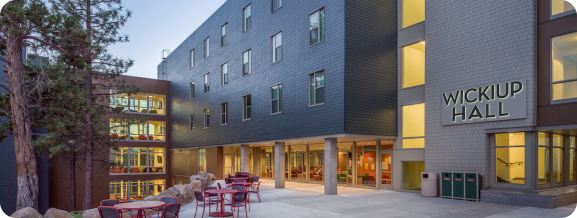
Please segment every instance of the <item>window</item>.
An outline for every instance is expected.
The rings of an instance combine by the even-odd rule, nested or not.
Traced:
[[[551,66],[552,73],[552,101],[566,99],[577,98],[577,61],[574,56],[577,56],[577,33],[572,33],[561,36],[555,37],[552,40],[552,61],[551,59],[552,67]]]
[[[551,177],[552,177],[551,181],[554,182],[562,182],[563,180],[563,174],[564,147],[564,139],[563,135],[556,134],[552,134],[552,164]]]
[[[206,73],[204,76],[204,93],[210,92],[209,91],[209,73]]]
[[[537,176],[538,180],[538,184],[542,184],[551,182],[550,181],[549,161],[550,151],[550,137],[548,133],[544,133],[540,132],[538,134],[538,174]]]
[[[195,92],[194,94],[195,89],[194,82],[193,80],[190,84],[190,98],[191,100],[194,99],[195,95],[194,96]]]
[[[281,84],[271,87],[271,113],[274,114],[282,112],[282,84]]]
[[[324,21],[324,9],[320,9],[309,16],[309,46],[311,46],[321,42],[324,41],[325,37],[324,30],[325,32]]]
[[[207,37],[204,41],[204,56],[205,58],[209,57],[210,51],[210,39],[208,38]]]
[[[561,182],[563,181],[563,177],[564,137],[563,135],[546,133],[538,132],[538,184]]]
[[[425,84],[425,41],[421,41],[421,42],[406,46],[402,48],[402,88],[406,88]]]
[[[193,113],[191,114],[190,115],[190,130],[193,131],[195,130],[195,120],[194,113]]]
[[[227,43],[227,24],[224,24],[221,28],[221,46],[225,46]]]
[[[143,147],[119,147],[119,150],[110,149],[109,155],[112,166],[109,170],[110,174],[119,174],[142,173],[165,173],[165,148]]]
[[[403,178],[402,189],[405,190],[409,190],[420,191],[421,189],[421,173],[426,171],[425,170],[425,162],[419,161],[403,161],[402,167]]]
[[[525,133],[521,132],[515,133],[507,133],[495,134],[495,182],[500,183],[525,184]]]
[[[127,201],[142,200],[149,196],[157,196],[165,190],[165,180],[132,180],[128,181],[109,181],[109,187],[110,199],[115,199],[123,201]]]
[[[309,93],[309,106],[313,106],[316,105],[323,104],[325,99],[324,80],[324,70],[323,70],[310,74],[309,75],[309,86],[310,84]]]
[[[272,57],[271,55],[272,61],[271,59],[272,63],[274,63],[281,60],[282,58],[282,32],[278,33],[272,37],[271,38],[271,51]]]
[[[221,124],[223,125],[227,124],[228,120],[227,112],[228,110],[228,103],[226,102],[222,104],[221,105]]]
[[[205,117],[204,127],[205,129],[210,127],[210,123],[209,120],[210,122],[209,115],[209,108],[208,108],[204,110],[204,116],[205,114],[204,119]]]
[[[227,63],[223,63],[225,64],[221,65],[221,85],[224,85],[228,83],[228,70]]]
[[[282,0],[271,0],[271,11],[273,12],[279,9],[282,5]]]
[[[190,68],[193,68],[194,66],[194,49],[190,51]]]
[[[568,11],[575,10],[574,6],[566,0],[551,0],[551,15],[555,15],[563,13]]]
[[[243,96],[243,120],[246,120],[251,119],[251,95],[249,94],[250,95]]]
[[[569,139],[569,154],[570,152],[569,159],[569,180],[573,181],[577,179],[577,150],[576,139],[577,137],[573,136],[570,136]]]
[[[159,114],[164,115],[166,114],[165,107],[165,95],[149,93],[140,93],[132,94],[120,93],[116,90],[110,90],[111,95],[110,98],[110,107],[116,110],[119,110],[123,112],[134,113],[138,113]]]
[[[251,5],[249,4],[248,6],[243,9],[243,31],[246,31],[250,29],[251,27]]]
[[[247,75],[251,73],[251,50],[248,50],[243,53],[243,75]]]
[[[201,148],[200,150],[199,148],[199,172],[206,172],[206,150],[205,148]]]
[[[425,148],[425,104],[423,103],[419,104],[404,106],[402,106],[402,143],[403,148]]]
[[[165,141],[166,133],[166,128],[165,121],[159,121],[149,120],[142,122],[131,123],[127,120],[119,118],[110,118],[110,129],[111,139],[122,140],[129,140],[152,141]]]
[[[402,28],[405,28],[421,22],[425,20],[425,0],[403,0],[402,5]]]

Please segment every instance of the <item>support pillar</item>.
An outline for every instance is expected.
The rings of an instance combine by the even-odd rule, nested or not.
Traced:
[[[240,168],[242,172],[250,172],[250,149],[248,144],[242,144],[241,147],[241,166]]]
[[[337,177],[338,159],[338,155],[337,138],[324,138],[324,170],[323,168],[324,175],[324,193],[327,195],[333,195],[337,194]]]
[[[275,188],[285,188],[285,143],[283,142],[275,142]]]

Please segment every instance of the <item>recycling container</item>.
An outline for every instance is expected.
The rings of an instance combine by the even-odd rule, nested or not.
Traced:
[[[465,173],[465,200],[472,200],[479,201],[480,199],[480,192],[483,188],[483,176],[477,173]]]
[[[452,198],[452,172],[441,172],[441,197],[446,198]]]
[[[464,199],[464,173],[460,173],[454,172],[453,175],[453,180],[452,184],[453,190],[453,198],[460,199]]]
[[[422,172],[421,175],[421,193],[423,197],[436,197],[437,195],[437,176],[436,172],[432,172],[426,173],[428,172]]]

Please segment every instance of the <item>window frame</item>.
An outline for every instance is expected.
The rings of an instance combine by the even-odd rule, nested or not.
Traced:
[[[252,25],[252,6],[253,5],[249,4],[248,5],[244,7],[242,11],[243,13],[243,32],[245,32],[251,29]],[[250,15],[248,16],[246,16],[246,9],[249,8],[250,6]]]
[[[325,91],[325,98],[323,102],[321,103],[317,103],[317,94],[316,90],[322,88],[324,89],[325,87],[326,79],[325,81],[325,76],[326,74],[324,69],[323,69],[307,75],[307,87],[309,95],[308,99],[308,103],[309,107],[319,106],[320,105],[324,105],[326,100],[326,88]],[[320,72],[323,72],[323,86],[321,87],[316,87],[316,84],[317,82],[315,78],[316,78],[316,74]],[[311,98],[310,80],[310,76],[313,75],[314,87],[314,104],[311,105],[310,103],[311,101],[310,96]]]
[[[326,40],[324,24],[326,24],[325,20],[325,16],[323,16],[323,22],[322,21],[323,27],[323,38],[321,41],[321,19],[320,12],[323,11],[323,15],[324,15],[324,6],[316,10],[308,15],[308,37],[307,41],[309,42],[309,47],[311,47],[321,43],[325,41]],[[311,23],[311,16],[317,12],[319,12],[318,18],[319,20],[318,32],[318,41],[315,43],[311,43],[311,32],[312,30],[310,29]]]
[[[120,93],[116,90],[111,89],[109,93],[111,94],[109,101],[110,101],[108,105],[113,108],[118,107],[123,107],[123,113],[136,114],[143,114],[159,116],[166,116],[166,94],[159,94],[143,92],[139,92],[135,94]],[[155,95],[163,95],[164,99],[158,102],[164,102],[165,107],[156,107],[154,101],[150,99]],[[140,109],[142,109],[142,107],[135,104],[136,101],[146,101],[146,113],[143,113],[142,110],[137,110],[133,113],[133,109],[137,107]],[[137,94],[146,94],[146,100],[140,100],[133,97]],[[151,113],[151,111],[159,109],[164,110],[164,114],[155,113]],[[118,97],[119,94],[125,94],[121,97],[128,97],[124,98]],[[118,100],[121,101],[120,104],[116,104]],[[122,102],[126,99],[126,105]]]
[[[279,31],[279,32],[272,36],[271,39],[271,63],[275,63],[281,61],[283,56],[282,55],[282,31]],[[276,45],[277,37],[278,37],[280,36],[281,45],[279,46]],[[278,59],[279,53],[277,49],[278,48],[280,48],[280,59]]]
[[[251,120],[252,118],[252,98],[251,94],[246,94],[248,95],[243,96],[243,121]],[[250,105],[248,104],[249,99],[250,101]],[[250,108],[250,113],[248,112],[249,110]]]
[[[195,131],[195,115],[196,114],[192,113],[190,115],[190,131]]]
[[[424,131],[422,136],[411,136],[405,137],[405,133],[404,133],[403,129],[405,125],[404,114],[404,108],[407,107],[413,106],[420,105],[422,104],[424,108],[423,113],[424,111],[424,118],[423,122],[427,122],[426,121],[426,104],[424,103],[418,103],[416,104],[404,105],[400,106],[400,110],[401,122],[400,120],[401,125],[400,128],[401,132],[400,136],[401,140],[401,149],[425,149],[426,147],[426,145],[425,143],[422,148],[405,148],[404,141],[406,139],[424,139],[426,144],[426,140],[425,132]],[[424,124],[425,127],[425,123]]]
[[[126,160],[127,164],[126,168],[130,169],[125,173],[111,173],[107,173],[111,176],[115,176],[131,174],[133,175],[137,174],[141,175],[158,174],[166,174],[167,167],[166,164],[166,160],[167,148],[161,147],[133,147],[127,146],[129,147],[121,147],[120,146],[118,151],[113,153],[112,149],[109,149],[109,156],[114,156],[114,163],[116,163],[116,156],[123,156],[123,154],[126,154],[128,160]],[[150,165],[150,156],[154,157],[154,153],[163,153],[164,160],[161,167],[163,172],[156,172],[130,173],[131,169],[135,168],[137,169],[140,168],[148,169],[153,168]],[[138,150],[142,149],[146,149],[146,159],[145,157],[146,166],[142,167],[143,166],[134,166],[139,164],[133,164],[135,160],[133,159],[134,155],[131,154],[133,149],[137,149]],[[160,148],[164,149],[164,152],[150,152],[151,149]],[[122,152],[123,148],[127,149],[127,152]],[[124,165],[119,167],[112,167],[115,168],[124,168]],[[138,151],[136,155],[144,153]],[[158,169],[159,167],[153,167]],[[115,155],[115,153],[119,155]],[[111,161],[109,157],[109,161]],[[151,170],[146,170],[149,171]]]
[[[207,37],[204,41],[204,57],[205,59],[209,57],[210,55],[210,37]]]
[[[191,49],[193,50],[190,50],[189,57],[190,55],[190,68],[192,69],[194,66],[195,62],[194,57],[195,49]]]
[[[532,185],[535,184],[532,178],[537,172],[533,172],[533,160],[535,160],[533,157],[533,152],[530,151],[533,149],[537,148],[534,146],[537,135],[532,132],[524,132],[525,134],[525,184],[499,183],[496,182],[496,163],[495,165],[496,157],[496,134],[520,132],[524,131],[514,131],[510,132],[506,131],[507,132],[498,132],[489,134],[490,149],[490,172],[491,172],[489,181],[490,187],[506,188],[521,189],[531,189]]]
[[[564,159],[565,157],[565,153],[566,149],[565,142],[566,135],[553,133],[549,132],[536,132],[537,136],[537,141],[535,150],[536,154],[535,160],[537,164],[536,172],[538,173],[539,165],[538,166],[539,161],[538,152],[539,148],[546,148],[548,151],[547,164],[548,180],[546,183],[539,183],[538,179],[538,174],[535,177],[535,182],[537,189],[543,189],[564,186],[564,184],[567,180],[565,178],[566,172],[568,172],[568,165],[566,168],[565,159],[561,165],[562,169],[561,174],[562,181],[553,181],[553,154],[554,149],[561,149],[562,152],[561,157]],[[538,133],[543,133],[548,135],[548,145],[539,145],[538,138]],[[562,145],[561,147],[553,145],[554,135],[561,135],[562,139],[561,141]]]
[[[251,67],[252,69],[251,56],[252,54],[251,49],[249,49],[244,52],[243,51],[242,58],[242,75],[245,76],[250,75],[252,72]],[[249,73],[245,72],[244,64],[245,65],[244,55],[245,53],[249,53],[247,55],[248,59],[246,64],[248,64],[248,72]]]
[[[399,64],[400,64],[399,68],[400,72],[399,79],[400,80],[399,89],[406,89],[423,86],[426,84],[426,68],[424,69],[424,73],[423,77],[424,79],[423,84],[409,86],[405,87],[405,71],[404,64],[405,58],[404,60],[405,53],[404,48],[408,47],[421,43],[425,45],[425,56],[426,54],[426,40],[422,40],[420,41],[402,46],[398,49],[400,49],[399,55],[400,59]],[[425,62],[426,60],[426,55],[425,57]]]
[[[221,86],[223,86],[227,84],[228,84],[228,62],[227,62],[221,65]],[[226,71],[225,73],[225,69],[226,67]]]
[[[225,102],[221,104],[221,125],[227,125],[228,123],[228,102]]]
[[[223,47],[227,45],[228,43],[228,33],[227,35],[228,31],[228,23],[226,23],[222,26],[221,27],[221,47]],[[224,27],[224,32],[223,30]]]
[[[210,90],[210,77],[209,73],[205,73],[207,74],[204,74],[204,93],[208,93]]]
[[[191,81],[190,84],[190,100],[193,100],[195,97],[195,81]]]
[[[205,108],[204,111],[204,129],[206,129],[210,128],[210,110],[209,108]]]
[[[549,18],[550,20],[554,20],[560,18],[575,14],[575,10],[577,10],[577,8],[576,8],[572,10],[565,11],[561,13],[555,14],[553,14],[553,1],[551,0],[549,0],[549,6],[550,8],[548,14],[549,14]],[[573,7],[577,7],[576,5],[573,5]],[[566,0],[563,1],[566,2]]]
[[[549,56],[549,61],[550,67],[549,71],[550,81],[549,90],[550,88],[550,100],[551,104],[560,104],[577,102],[577,97],[571,98],[567,98],[555,100],[553,98],[553,85],[557,84],[561,84],[573,82],[577,82],[577,77],[572,79],[568,79],[557,81],[553,81],[553,64],[554,66],[553,47],[554,49],[553,40],[554,38],[563,36],[571,34],[575,34],[577,38],[577,31],[573,31],[573,32],[564,33],[559,35],[553,36],[549,39],[550,43]]]
[[[282,6],[282,0],[271,0],[271,13],[273,13],[280,9]],[[275,2],[277,2],[277,7],[275,10],[273,2],[277,1]]]
[[[282,113],[282,84],[278,84],[276,85],[275,85],[270,88],[271,92],[271,101],[270,105],[271,109],[271,115],[279,114]],[[278,94],[276,99],[273,98],[273,88],[274,88],[277,87]],[[277,100],[277,105],[278,111],[276,112],[275,113],[273,109],[274,107],[274,101]]]

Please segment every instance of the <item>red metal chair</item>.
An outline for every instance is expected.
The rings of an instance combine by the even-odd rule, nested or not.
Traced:
[[[203,189],[204,195],[207,198],[209,198],[210,202],[217,203],[217,211],[219,207],[218,202],[219,204],[221,200],[218,194],[207,193],[204,191],[209,190],[217,189],[217,187],[206,187]]]
[[[259,195],[260,191],[260,183],[262,182],[258,182],[258,186],[257,184],[256,188],[249,189],[249,193],[255,193],[257,195],[259,202],[261,201],[260,194]]]
[[[163,197],[159,200],[166,203],[167,204],[156,209],[152,209],[155,210],[157,210],[157,215],[160,216],[160,212],[164,210],[166,206],[168,206],[170,204],[179,203],[178,198],[174,197]]]
[[[197,204],[197,205],[194,218],[196,215],[198,211],[198,207],[203,207],[203,212],[202,216],[203,218],[205,211],[205,209],[208,205],[209,209],[209,214],[211,209],[210,208],[211,206],[217,204],[212,202],[211,203],[210,198],[207,202],[207,197],[204,196],[203,193],[199,192],[200,191],[196,191],[194,192]],[[199,202],[202,202],[202,204],[199,204]]]
[[[234,208],[239,208],[237,212],[237,217],[239,216],[239,212],[241,207],[244,207],[245,211],[246,217],[248,217],[248,212],[246,208],[248,196],[248,192],[244,191],[243,192],[239,192],[233,193],[231,198],[232,198],[229,204],[225,204],[228,206],[230,206],[232,211],[234,212]]]
[[[178,218],[181,206],[181,203],[177,203],[179,202],[175,203],[168,204],[164,206],[162,214],[159,218]]]
[[[226,178],[224,179],[225,181],[225,185],[226,183],[227,187],[230,187],[232,183],[232,180],[230,178]]]
[[[121,216],[117,209],[115,207],[109,206],[99,206],[98,209],[99,214],[101,218],[121,218]]]
[[[222,189],[221,185],[219,185],[221,184],[217,182],[217,185],[218,189]]]

